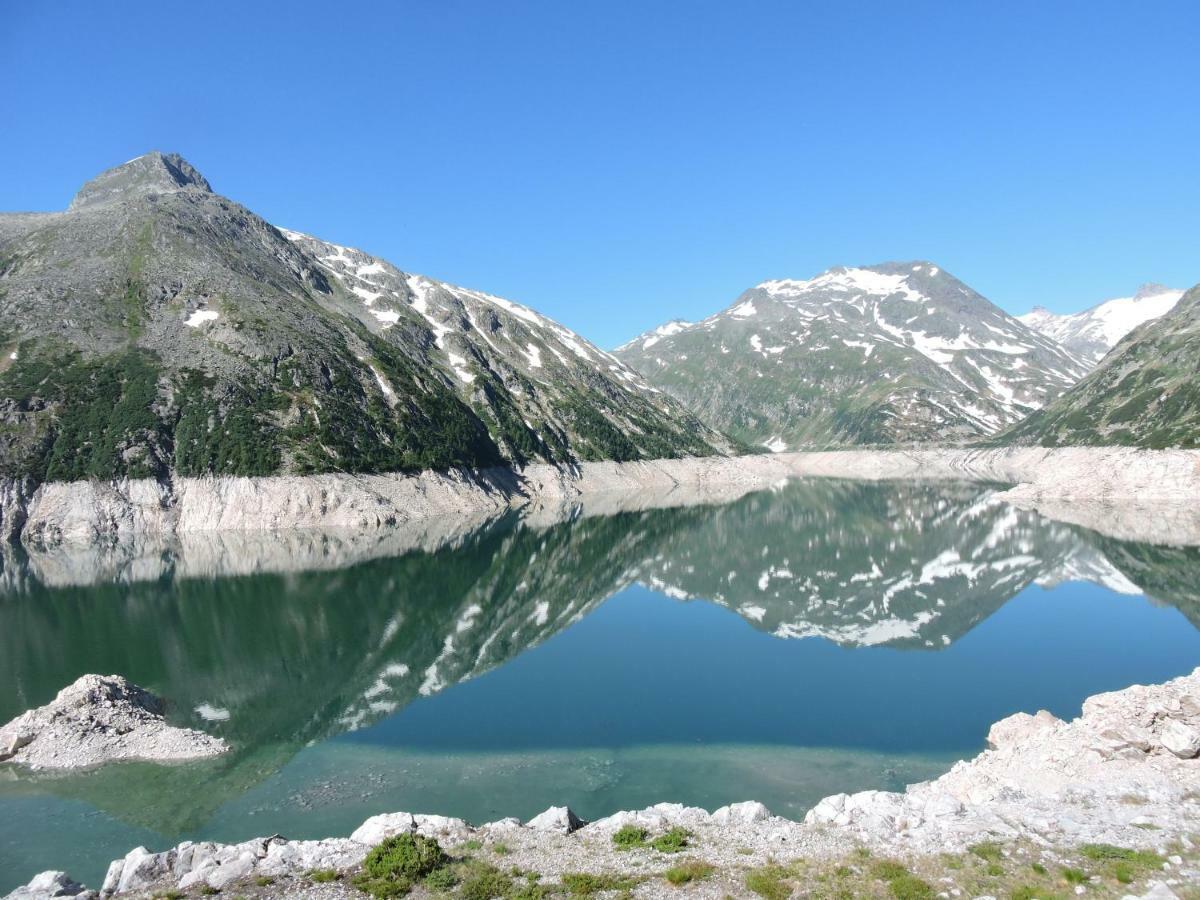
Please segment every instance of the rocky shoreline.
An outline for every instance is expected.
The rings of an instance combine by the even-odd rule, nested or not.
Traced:
[[[580,505],[602,512],[607,504],[628,508],[630,496],[645,507],[728,500],[792,477],[828,477],[875,480],[904,479],[985,481],[1014,485],[1003,498],[1054,516],[1081,503],[1111,511],[1130,528],[1140,523],[1171,542],[1200,544],[1200,451],[1078,447],[1064,448],[851,450],[627,462],[597,462],[568,467],[537,465],[520,470],[502,469],[357,476],[338,474],[252,478],[215,477],[34,484],[24,481],[0,480],[0,538],[36,546],[97,544],[139,537],[231,531],[258,532],[298,529],[377,529],[444,516],[478,517],[521,506],[557,508]],[[1165,535],[1159,526],[1164,508],[1171,512],[1171,528]]]
[[[526,823],[508,819],[477,826],[443,816],[394,813],[371,817],[348,837],[295,842],[276,835],[230,845],[188,842],[158,853],[139,847],[112,863],[99,893],[87,891],[63,873],[42,873],[8,900],[64,896],[166,896],[170,891],[229,892],[258,897],[366,897],[348,884],[372,847],[392,836],[411,833],[435,838],[464,871],[485,871],[512,882],[518,872],[545,895],[559,891],[576,895],[577,879],[590,878],[593,885],[647,898],[677,893],[674,871],[700,873],[688,893],[694,896],[788,896],[794,886],[812,877],[860,878],[886,885],[902,875],[874,861],[883,856],[929,889],[934,878],[940,897],[982,896],[978,883],[1004,885],[1002,878],[1052,879],[1061,868],[1076,893],[1118,897],[1135,888],[1146,897],[1191,896],[1200,881],[1200,671],[1158,685],[1137,686],[1088,698],[1078,719],[1066,723],[1045,712],[1012,715],[991,727],[988,750],[935,780],[910,786],[904,794],[875,791],[827,797],[798,822],[774,816],[759,803],[738,803],[712,812],[668,803],[584,824],[565,807],[550,809]],[[780,884],[777,892],[758,889],[760,878]],[[1052,896],[1050,889],[1030,891],[1021,896]],[[429,892],[416,883],[414,896]]]

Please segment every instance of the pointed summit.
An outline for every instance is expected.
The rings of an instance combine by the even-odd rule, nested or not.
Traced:
[[[1154,297],[1173,292],[1182,294],[1182,291],[1176,291],[1162,284],[1153,282],[1141,284],[1133,298],[1136,302],[1150,297]]]
[[[84,185],[74,197],[69,208],[73,210],[115,200],[126,199],[142,194],[172,192],[191,187],[211,194],[211,187],[205,178],[189,163],[178,154],[167,154],[153,151],[102,173]]]

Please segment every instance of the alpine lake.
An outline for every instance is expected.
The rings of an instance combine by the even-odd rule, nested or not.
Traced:
[[[988,485],[799,480],[724,503],[626,511],[513,512],[488,521],[443,521],[360,534],[188,535],[148,545],[6,553],[0,573],[0,723],[44,703],[83,673],[121,674],[167,700],[169,721],[224,736],[233,748],[220,759],[181,764],[122,763],[69,774],[0,765],[0,893],[47,869],[62,869],[97,887],[110,861],[140,844],[157,851],[187,839],[233,841],[278,833],[294,839],[345,835],[372,814],[399,810],[453,815],[478,823],[566,804],[585,819],[668,800],[708,808],[751,798],[795,819],[828,793],[891,789],[934,777],[983,749],[990,724],[1018,710],[1074,717],[1089,694],[1184,675],[1200,663],[1200,550],[1121,541],[1008,506]]]

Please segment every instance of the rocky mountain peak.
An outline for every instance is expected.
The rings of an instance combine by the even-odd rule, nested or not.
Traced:
[[[212,188],[202,174],[178,154],[153,151],[105,171],[83,185],[70,204],[70,209],[77,209],[143,194],[172,192],[190,188],[211,194]]]
[[[1171,292],[1172,289],[1160,283],[1149,282],[1140,285],[1133,298],[1136,302],[1150,297],[1154,297]]]

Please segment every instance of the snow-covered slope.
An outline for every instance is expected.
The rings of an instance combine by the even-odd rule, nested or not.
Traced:
[[[1111,299],[1076,314],[1055,314],[1040,306],[1017,318],[1029,327],[1055,340],[1072,352],[1094,365],[1127,334],[1146,321],[1160,317],[1172,309],[1183,294],[1182,290],[1171,289],[1158,284],[1145,284],[1133,296]]]
[[[776,450],[851,443],[965,440],[991,434],[1021,419],[1062,392],[1084,374],[1086,365],[1052,340],[1028,328],[934,264],[920,261],[855,268],[835,268],[807,280],[769,280],[744,293],[726,310],[695,324],[672,322],[623,345],[615,355],[644,373],[650,383],[678,397],[703,419],[734,436]]]

